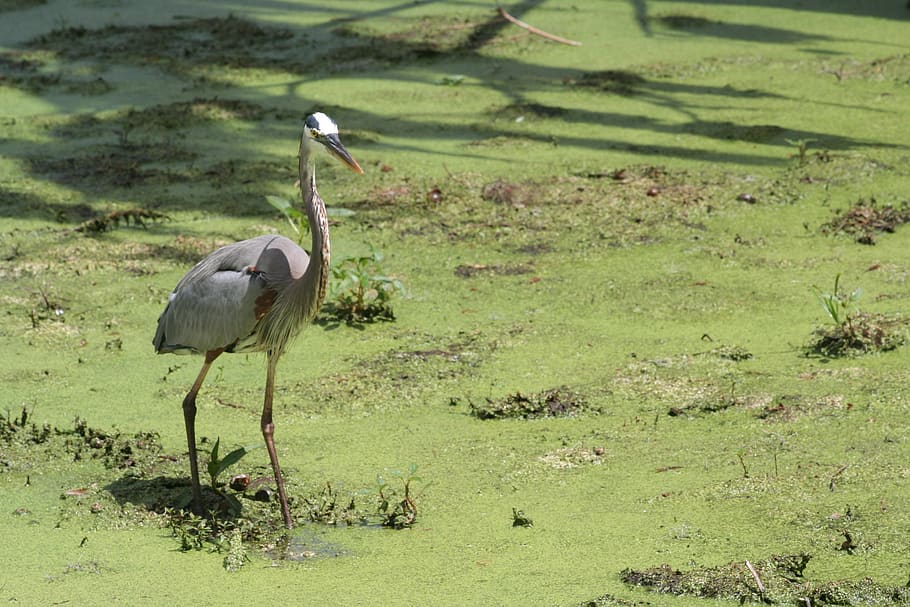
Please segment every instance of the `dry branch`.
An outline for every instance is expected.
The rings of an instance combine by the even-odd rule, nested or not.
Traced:
[[[501,7],[498,7],[499,14],[508,21],[537,35],[556,42],[572,46],[581,46],[581,42],[576,41],[560,37],[549,33],[534,27],[516,18],[510,14]]]

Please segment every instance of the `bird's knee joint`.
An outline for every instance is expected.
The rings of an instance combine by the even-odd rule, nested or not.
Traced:
[[[187,395],[184,399],[182,407],[185,413],[191,414],[195,414],[196,410],[195,397],[191,395]]]

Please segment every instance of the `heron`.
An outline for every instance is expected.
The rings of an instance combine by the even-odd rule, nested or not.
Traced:
[[[198,514],[203,513],[195,434],[196,397],[213,362],[224,353],[263,352],[267,362],[264,401],[261,417],[261,430],[271,463],[285,526],[290,529],[293,523],[274,442],[273,399],[277,363],[291,341],[316,315],[325,297],[330,259],[329,228],[325,204],[317,192],[315,178],[315,154],[322,149],[358,174],[364,172],[340,141],[337,124],[324,113],[316,112],[306,117],[299,144],[299,185],[312,236],[311,250],[309,254],[290,239],[277,235],[264,235],[221,247],[197,263],[176,285],[159,320],[153,343],[157,353],[203,354],[204,363],[182,404],[189,453],[193,509]]]

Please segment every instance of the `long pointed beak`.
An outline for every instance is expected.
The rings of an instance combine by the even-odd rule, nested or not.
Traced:
[[[346,149],[336,134],[324,136],[323,143],[328,151],[356,173],[363,173],[363,170]]]

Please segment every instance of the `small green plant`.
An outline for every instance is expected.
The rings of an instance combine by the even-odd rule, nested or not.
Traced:
[[[512,507],[512,527],[533,527],[533,520],[529,517],[521,510]]]
[[[303,501],[308,511],[309,519],[313,522],[318,522],[331,525],[345,524],[349,526],[364,521],[357,511],[354,495],[347,502],[347,507],[339,506],[339,495],[334,489],[331,484],[327,482],[318,496],[310,497],[305,497]]]
[[[833,323],[838,327],[844,330],[848,329],[852,320],[856,313],[855,305],[862,293],[861,289],[857,288],[848,293],[844,292],[840,287],[840,279],[841,275],[837,274],[834,281],[834,287],[831,293],[824,292],[818,287],[813,285],[812,288],[826,313]]]
[[[741,467],[743,471],[743,478],[749,478],[749,472],[745,461],[745,457],[749,452],[747,448],[743,447],[736,452],[737,457]]]
[[[306,215],[300,210],[289,200],[281,197],[270,195],[264,196],[270,205],[283,214],[296,236],[298,242],[302,242],[303,236],[309,232],[309,224]]]
[[[337,320],[350,324],[360,324],[369,322],[394,320],[394,314],[390,302],[395,294],[403,294],[405,290],[400,280],[385,275],[382,269],[383,253],[374,250],[368,255],[344,259],[332,269],[332,300],[326,310]]]
[[[391,476],[400,480],[402,485],[402,493],[400,493],[390,485],[382,475],[377,475],[377,484],[380,501],[378,511],[382,517],[382,525],[390,528],[399,529],[411,527],[416,521],[417,515],[416,498],[412,494],[411,483],[423,481],[420,477],[416,476],[417,465],[412,463],[406,474],[396,471],[390,472]],[[430,485],[424,485],[424,490]]]
[[[223,519],[201,516],[182,510],[173,511],[166,509],[164,513],[172,533],[180,544],[180,550],[185,552],[206,549],[211,552],[226,553],[223,562],[224,568],[230,572],[237,572],[249,558],[246,553],[244,528],[249,528],[249,521]]]
[[[906,341],[906,328],[909,321],[900,317],[887,317],[881,314],[864,313],[857,310],[856,303],[863,292],[858,288],[851,291],[842,290],[840,284],[840,274],[835,277],[833,292],[825,292],[816,286],[811,287],[831,322],[831,327],[817,327],[813,333],[816,338],[807,348],[808,353],[831,357],[836,357],[895,349]]]
[[[265,197],[268,203],[274,208],[283,214],[296,236],[297,242],[302,244],[304,236],[309,232],[310,228],[308,220],[304,212],[296,207],[290,200],[280,197],[272,195],[266,195]],[[332,207],[326,209],[326,213],[327,217],[345,217],[353,215],[354,211],[344,208]]]
[[[230,452],[223,458],[219,458],[220,437],[216,439],[211,451],[207,469],[210,479],[210,483],[213,490],[220,493],[218,486],[218,477],[231,466],[238,462],[243,457],[253,449],[258,447],[258,445],[252,446],[240,447]]]
[[[218,521],[180,510],[176,511],[165,510],[165,515],[169,515],[168,524],[174,537],[180,542],[181,551],[202,550],[207,544],[217,548],[216,537],[218,533]]]
[[[797,139],[799,140],[784,139],[788,144],[797,147],[797,155],[800,165],[804,165],[806,162],[809,145],[817,141],[814,139],[809,138],[805,139]]]

